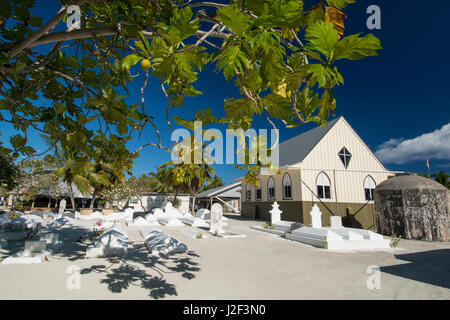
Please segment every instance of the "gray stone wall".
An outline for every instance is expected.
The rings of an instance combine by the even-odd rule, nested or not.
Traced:
[[[431,241],[449,241],[449,229],[450,225],[449,208],[449,192],[445,190],[415,189],[395,190],[379,190],[375,189],[375,213],[378,232],[385,235],[396,235],[406,239],[415,239]]]

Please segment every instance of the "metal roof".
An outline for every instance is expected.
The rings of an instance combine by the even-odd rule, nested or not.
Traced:
[[[219,196],[229,198],[240,198],[241,194],[240,195],[241,187],[241,182],[237,182],[232,184],[207,190],[197,195],[196,198],[208,198],[216,196]]]
[[[339,120],[344,118],[341,116],[328,122],[325,127],[317,127],[303,133],[297,136],[291,138],[279,144],[279,167],[282,167],[296,164],[302,162],[306,157],[312,150],[322,139]]]

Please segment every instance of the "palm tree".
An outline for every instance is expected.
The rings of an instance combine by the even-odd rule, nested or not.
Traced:
[[[86,173],[86,177],[93,189],[92,198],[90,205],[90,209],[93,209],[95,200],[98,194],[100,194],[103,190],[111,185],[107,172],[104,168],[111,166],[108,164],[104,164],[101,162],[90,161],[88,165],[88,168]]]
[[[214,175],[214,176],[211,181],[211,182],[206,185],[206,186],[201,189],[201,192],[212,189],[224,186],[225,184],[219,175]]]
[[[160,166],[162,167],[158,167],[156,173],[154,172],[149,173],[149,177],[153,178],[155,182],[155,185],[153,191],[157,192],[166,193],[170,193],[174,191],[173,182],[173,176],[172,176],[170,168],[166,166]]]
[[[72,183],[74,183],[82,193],[86,194],[91,191],[91,186],[89,180],[85,177],[89,169],[89,159],[87,155],[82,153],[74,148],[72,148],[63,145],[62,147],[56,146],[56,150],[55,159],[58,164],[59,168],[54,171],[54,174],[62,178],[66,182],[72,206],[75,212],[76,208],[75,201],[73,192]]]
[[[448,188],[450,188],[450,175],[444,172],[445,171],[439,171],[441,172],[432,175],[435,181],[439,182],[439,183]]]
[[[174,167],[179,169],[176,170],[181,170],[183,179],[183,184],[189,193],[192,198],[191,211],[193,213],[195,209],[195,197],[204,186],[205,184],[210,182],[214,173],[214,171],[210,165],[206,164],[181,164]]]

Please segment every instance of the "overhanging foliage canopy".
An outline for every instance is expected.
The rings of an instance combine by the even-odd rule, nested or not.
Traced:
[[[154,128],[157,138],[144,144],[170,150],[169,146],[163,146],[155,120],[161,108],[145,104],[144,91],[150,75],[159,79],[162,93],[167,99],[166,121],[172,131],[169,113],[170,108],[182,107],[185,99],[201,94],[195,87],[198,73],[208,64],[213,64],[220,73],[239,88],[242,97],[225,99],[226,117],[215,118],[210,110],[201,110],[194,116],[205,124],[224,123],[233,128],[249,129],[255,115],[264,115],[272,126],[274,117],[281,119],[288,128],[312,121],[322,124],[337,105],[331,90],[344,81],[335,61],[346,59],[355,60],[375,55],[381,47],[378,39],[372,35],[344,35],[342,10],[355,0],[321,0],[306,8],[302,0],[232,0],[225,4],[219,3],[172,0],[84,0],[64,1],[60,11],[49,21],[42,21],[41,17],[31,15],[30,10],[36,5],[45,5],[31,0],[1,0],[0,5],[1,18],[0,27],[0,120],[11,123],[23,133],[12,136],[10,140],[14,156],[31,156],[37,153],[28,143],[30,129],[52,137],[52,141],[76,144],[80,148],[88,148],[91,141],[108,140],[115,144],[125,144],[135,132],[141,132],[147,124]],[[134,80],[129,69],[140,62],[146,76],[141,91],[141,103],[130,105],[125,102],[123,92],[129,94],[127,84]],[[78,5],[81,9],[81,28],[68,31],[55,31],[56,26],[66,20],[68,5]],[[188,128],[193,127],[192,120],[173,117],[177,123]],[[37,51],[43,44],[51,44],[47,52]],[[98,130],[88,130],[89,123],[98,123]],[[41,96],[51,101],[51,105],[42,106]],[[130,151],[130,157],[137,155]]]

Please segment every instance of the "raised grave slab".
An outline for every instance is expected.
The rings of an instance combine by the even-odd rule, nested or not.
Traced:
[[[143,217],[139,216],[131,221],[127,221],[127,226],[131,227],[146,226],[158,226],[160,225],[157,220],[144,219]]]
[[[251,226],[250,228],[254,230],[260,231],[276,235],[281,236],[285,234],[287,232],[283,231],[274,229],[266,228],[259,226]]]
[[[161,225],[169,227],[177,227],[185,225],[179,220],[180,219],[168,217],[166,218],[161,218],[159,221]]]
[[[202,233],[192,229],[187,229],[181,229],[180,232],[184,235],[188,237],[193,239],[200,238],[208,238],[207,236]],[[201,236],[198,235],[201,234]]]
[[[25,264],[42,263],[46,257],[50,256],[53,253],[49,250],[46,250],[47,243],[44,241],[25,241],[24,250],[20,251],[13,255],[3,260],[1,264]]]
[[[128,247],[128,236],[126,232],[118,229],[114,228],[107,231],[102,234],[94,241],[90,244],[86,250],[86,257],[90,258],[105,257],[111,257],[126,256]]]
[[[156,255],[164,255],[166,256],[178,253],[183,253],[187,251],[187,247],[185,244],[161,231],[156,229],[149,228],[141,230],[141,234],[144,238],[145,244],[150,253]]]
[[[31,256],[27,255],[24,251],[20,251],[13,255],[9,257],[8,257],[1,262],[1,264],[33,264],[42,263],[45,259],[47,257],[51,256],[52,254],[51,250],[46,250],[45,252],[31,255]]]
[[[72,226],[76,224],[76,222],[73,218],[67,217],[61,217],[48,224],[48,227],[54,228],[57,227],[68,227]]]
[[[288,221],[280,221],[273,224],[275,230],[286,232],[292,231],[299,228],[303,227],[303,225],[301,223]]]
[[[194,227],[209,227],[209,224],[204,220],[200,218],[196,217],[188,217],[183,219],[183,222],[188,225]]]
[[[317,247],[324,248],[331,250],[353,250],[376,249],[390,249],[390,240],[386,239],[381,239],[378,237],[372,235],[375,239],[364,238],[365,230],[361,230],[358,234],[359,229],[341,228],[315,228],[303,227],[286,234],[287,239],[293,240],[312,245]],[[369,234],[370,231],[366,233]]]
[[[295,230],[290,233],[286,233],[285,237],[288,239],[308,244],[321,248],[336,249],[335,243],[339,242],[343,242],[343,237],[329,229],[323,228],[316,228],[302,227]]]
[[[353,228],[343,228],[345,229],[361,235],[362,235],[364,239],[369,240],[384,240],[384,237],[380,234],[378,234],[372,231],[368,230]],[[334,228],[330,228],[333,230],[334,230]]]

